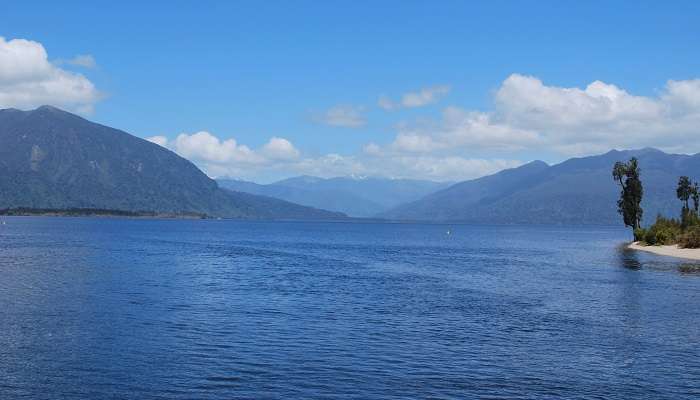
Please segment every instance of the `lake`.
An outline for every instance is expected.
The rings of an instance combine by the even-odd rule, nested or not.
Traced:
[[[629,239],[629,230],[610,227],[551,227],[164,220],[8,217],[0,228],[0,398],[63,399],[415,399],[420,398],[473,399],[697,399],[700,395],[700,275],[679,273],[683,261],[623,249],[620,244]]]

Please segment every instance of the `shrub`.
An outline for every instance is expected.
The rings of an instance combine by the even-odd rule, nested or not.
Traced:
[[[680,235],[678,243],[680,247],[685,248],[700,248],[700,226],[695,225],[688,228],[686,232]]]
[[[634,241],[638,241],[637,242],[641,241],[645,241],[645,239],[646,229],[640,227],[634,230]]]
[[[650,245],[664,245],[676,243],[677,240],[681,233],[681,227],[679,222],[674,219],[664,218],[662,215],[657,216],[656,222],[647,229],[644,233],[644,241]]]
[[[655,244],[662,245],[672,244],[676,242],[679,232],[669,228],[662,228],[656,231],[656,237]]]
[[[656,231],[650,228],[645,231],[644,238],[644,242],[649,245],[653,245],[656,244]]]

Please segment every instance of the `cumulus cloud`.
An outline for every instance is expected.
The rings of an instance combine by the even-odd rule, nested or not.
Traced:
[[[268,159],[279,160],[293,160],[299,157],[300,153],[292,144],[291,142],[286,139],[277,137],[273,137],[262,147],[262,152]]]
[[[395,138],[389,147],[394,150],[411,153],[422,153],[470,151],[512,152],[529,150],[570,156],[606,151],[612,148],[634,148],[653,146],[668,150],[684,145],[687,151],[700,151],[700,137],[698,130],[700,119],[700,80],[669,81],[659,95],[650,97],[634,95],[615,85],[595,80],[584,88],[548,86],[536,77],[514,74],[504,80],[495,93],[493,111],[468,110],[457,107],[444,108],[441,119],[434,121],[400,125]]]
[[[288,139],[273,137],[258,149],[253,149],[237,142],[234,138],[222,139],[207,131],[201,131],[191,134],[183,133],[177,136],[173,141],[164,136],[155,136],[145,139],[161,146],[169,149],[194,162],[211,176],[247,176],[298,160],[301,154]]]
[[[401,108],[411,108],[422,107],[436,102],[446,95],[450,92],[450,87],[445,85],[438,85],[440,86],[435,86],[424,88],[416,92],[405,93],[399,101],[394,101],[386,96],[380,96],[378,103],[379,107],[385,110],[395,110]]]
[[[698,138],[698,123],[700,119],[700,84],[699,80],[669,81],[659,95],[651,97],[634,95],[612,84],[595,81],[583,88],[564,88],[546,85],[538,78],[514,74],[505,80],[496,93],[495,98],[497,116],[504,124],[538,132],[543,146],[564,152],[568,149],[579,149],[585,153],[588,148],[605,147],[632,147],[655,146],[664,148],[671,144],[686,144],[695,150],[700,150]]]
[[[290,142],[285,139],[274,137],[257,151],[245,145],[239,144],[232,138],[222,140],[208,131],[202,131],[191,134],[182,133],[171,141],[163,136],[154,136],[146,139],[152,142],[172,150],[185,158],[208,165],[247,165],[264,164],[277,159],[292,159],[298,156],[298,151]]]
[[[43,45],[37,42],[23,39],[14,39],[10,40],[0,37],[0,108],[10,108],[31,109],[46,104],[52,105],[83,113],[89,113],[101,96],[92,82],[82,75],[64,70],[48,60],[48,55]]]
[[[378,144],[370,143],[364,146],[362,153],[355,155],[344,155],[332,153],[315,156],[303,156],[297,148],[285,138],[273,137],[257,150],[238,143],[235,139],[221,139],[209,132],[203,131],[190,134],[180,134],[173,141],[164,136],[154,136],[146,139],[167,148],[194,162],[210,176],[257,180],[263,177],[281,177],[293,175],[310,175],[322,177],[349,176],[381,176],[395,178],[411,178],[441,180],[470,179],[522,164],[519,160],[467,158],[456,156],[446,156],[419,154],[409,154],[383,149]]]
[[[321,113],[317,113],[313,116],[313,120],[318,123],[336,127],[340,127],[355,128],[364,126],[366,124],[366,120],[363,114],[363,108],[346,105],[340,105],[332,108]]]
[[[453,149],[487,150],[506,151],[516,151],[539,144],[541,139],[536,131],[521,128],[498,121],[492,114],[481,112],[464,110],[456,107],[447,107],[442,114],[442,120],[435,124],[411,126],[405,125],[399,127],[399,131],[391,146],[394,150],[415,153],[428,153]]]

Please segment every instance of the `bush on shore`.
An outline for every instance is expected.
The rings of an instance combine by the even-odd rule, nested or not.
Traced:
[[[660,215],[652,225],[647,228],[639,228],[634,231],[634,235],[635,241],[641,242],[647,245],[666,245],[677,244],[682,248],[700,248],[700,221],[695,215],[689,214],[683,217],[681,221],[671,218],[666,218]]]
[[[689,227],[684,233],[679,236],[678,243],[679,247],[686,248],[700,248],[700,225],[695,225]]]
[[[635,231],[635,240],[638,237],[648,245],[667,245],[676,243],[682,232],[681,225],[678,221],[672,218],[665,218],[660,215],[657,218],[655,223],[646,229],[641,228]]]

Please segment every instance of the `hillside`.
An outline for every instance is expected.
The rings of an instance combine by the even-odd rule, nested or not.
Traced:
[[[164,148],[116,129],[94,123],[75,115],[50,106],[44,106],[32,111],[9,109],[0,110],[0,209],[23,207],[41,209],[85,208],[176,213],[199,213],[220,217],[254,218],[339,218],[341,214],[305,207],[280,200],[223,190],[189,161]]]
[[[462,182],[413,202],[400,206],[380,215],[386,218],[401,220],[452,221],[479,223],[618,224],[622,221],[616,210],[616,200],[620,192],[611,176],[612,165],[617,161],[624,161],[635,155],[640,162],[645,193],[643,203],[645,223],[650,223],[658,213],[675,217],[681,208],[674,191],[679,175],[689,175],[693,180],[700,179],[700,155],[690,155],[667,154],[654,148],[628,151],[611,151],[605,154],[590,157],[574,158],[553,166],[538,161],[474,180]]]
[[[423,180],[339,177],[327,179],[309,176],[300,176],[265,185],[238,180],[222,179],[218,180],[221,187],[248,193],[268,196],[309,206],[334,211],[341,212],[354,217],[371,217],[404,203],[414,201],[426,195],[449,186],[449,184]]]

